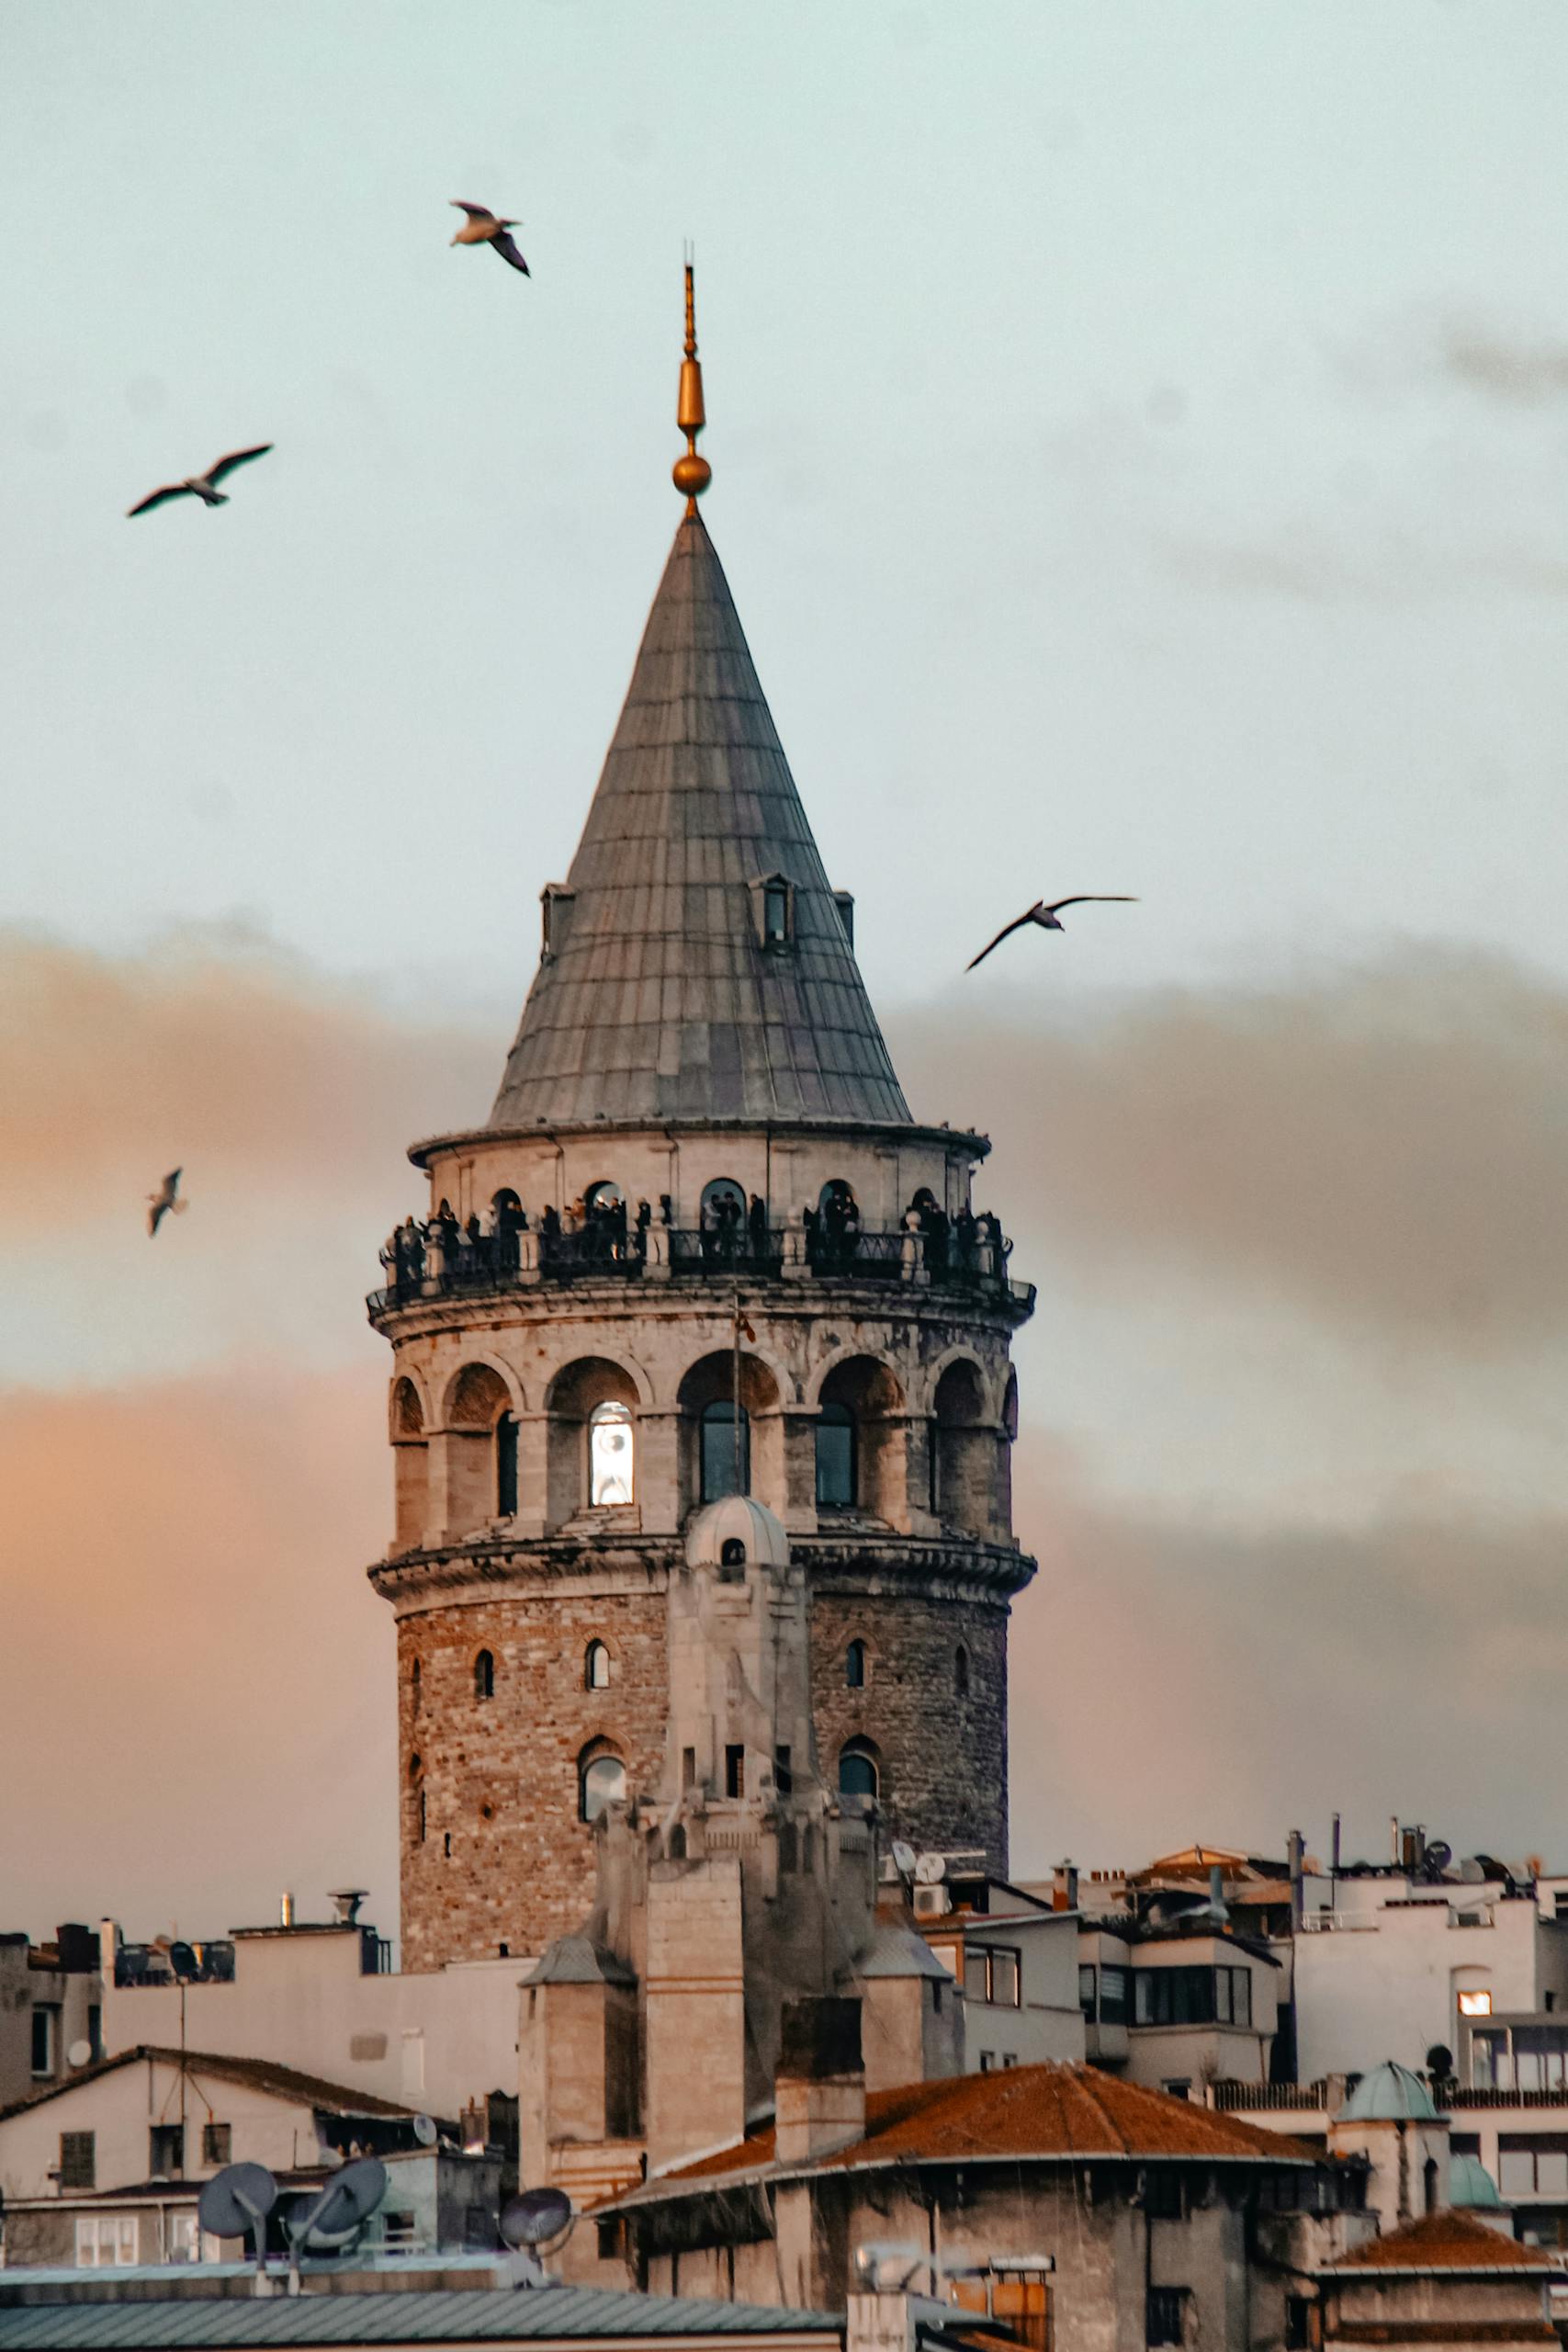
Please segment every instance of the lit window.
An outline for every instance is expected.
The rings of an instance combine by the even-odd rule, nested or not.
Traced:
[[[582,1766],[580,1775],[580,1815],[584,1822],[592,1822],[599,1816],[611,1803],[624,1802],[626,1792],[626,1767],[618,1757],[602,1752],[595,1755]]]
[[[852,1507],[857,1499],[856,1428],[852,1413],[842,1404],[828,1403],[821,1408],[816,1429],[816,1500],[819,1507]]]
[[[858,1690],[866,1687],[868,1663],[866,1645],[863,1640],[857,1639],[851,1642],[845,1654],[845,1679],[847,1688]]]
[[[592,1507],[612,1507],[630,1504],[633,1498],[633,1472],[634,1452],[631,1408],[617,1401],[608,1401],[594,1408],[590,1419],[590,1500]]]
[[[589,1644],[585,1654],[584,1673],[584,1687],[591,1690],[605,1690],[611,1686],[611,1659],[608,1648],[602,1640],[594,1639]]]
[[[700,1428],[700,1471],[701,1498],[705,1504],[737,1493],[746,1493],[750,1487],[750,1446],[749,1418],[744,1407],[739,1408],[739,1429],[737,1425],[737,1408],[728,1400],[711,1403],[702,1410]]]
[[[1461,1990],[1458,1995],[1458,2009],[1461,2017],[1488,2017],[1493,2012],[1493,1997],[1490,1990]]]

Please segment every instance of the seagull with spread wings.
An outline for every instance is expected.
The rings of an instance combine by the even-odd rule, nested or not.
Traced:
[[[183,1214],[188,1205],[187,1200],[176,1196],[183,1169],[177,1168],[164,1176],[160,1191],[148,1196],[148,1229],[150,1237],[155,1237],[164,1216],[169,1213]]]
[[[194,475],[175,483],[162,486],[128,510],[128,518],[152,510],[169,501],[187,495],[195,496],[210,508],[229,502],[229,494],[220,492],[216,486],[239,467],[268,454],[275,445],[265,444],[233,451],[220,458],[203,474]]]
[[[450,241],[453,246],[490,243],[504,260],[524,275],[531,275],[526,262],[509,232],[519,221],[496,216],[486,207],[453,198],[450,203],[467,215],[465,222]]]
[[[1011,933],[1028,924],[1047,930],[1060,931],[1065,928],[1057,919],[1061,909],[1082,903],[1137,903],[1136,899],[1125,894],[1081,894],[1049,903],[1039,901],[1006,925],[964,968],[972,970]]]

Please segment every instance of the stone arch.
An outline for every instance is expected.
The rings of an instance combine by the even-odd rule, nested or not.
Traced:
[[[592,1823],[608,1804],[624,1801],[629,1792],[625,1758],[617,1743],[604,1736],[589,1740],[579,1752],[576,1768],[578,1818],[585,1823]]]
[[[847,1410],[852,1418],[858,1508],[895,1527],[906,1524],[908,1510],[908,1451],[904,1390],[893,1368],[881,1357],[862,1353],[835,1356],[818,1376],[815,1401],[819,1411],[829,1405]]]
[[[973,1359],[960,1355],[950,1362],[933,1388],[931,1437],[932,1470],[931,1509],[943,1524],[973,1536],[988,1535],[995,1522],[998,1441],[995,1426],[989,1421],[983,1375]]]
[[[926,1366],[916,1388],[916,1409],[934,1413],[936,1392],[949,1368],[957,1363],[972,1367],[986,1404],[987,1418],[990,1417],[990,1405],[994,1393],[994,1382],[980,1355],[973,1346],[956,1342],[945,1349]]]
[[[510,1381],[493,1363],[478,1358],[460,1366],[447,1385],[444,1402],[447,1481],[446,1532],[451,1536],[474,1530],[502,1516],[506,1503],[515,1510],[515,1393]]]
[[[728,1347],[709,1351],[689,1365],[678,1386],[681,1514],[732,1490],[733,1481],[721,1476],[733,1425],[726,1417],[723,1426],[704,1415],[733,1404],[734,1352]],[[764,1355],[749,1346],[740,1353],[739,1401],[746,1419],[743,1452],[743,1476],[752,1496],[777,1510],[783,1507],[784,1466],[783,1381]],[[720,1475],[704,1481],[705,1438],[710,1449],[710,1470]]]
[[[392,1381],[389,1403],[389,1432],[394,1459],[394,1551],[402,1552],[419,1547],[424,1540],[428,1513],[429,1489],[429,1454],[424,1398],[418,1382],[406,1371]]]
[[[592,1505],[594,1490],[592,1452],[594,1430],[626,1415],[623,1427],[629,1439],[630,1462],[624,1475],[626,1489],[635,1500],[639,1471],[638,1409],[647,1400],[631,1371],[616,1359],[592,1354],[577,1358],[557,1370],[547,1393],[548,1421],[547,1435],[547,1519],[557,1525]]]
[[[883,1759],[877,1743],[863,1736],[855,1735],[842,1742],[837,1760],[836,1780],[841,1807],[847,1810],[862,1810],[879,1802],[884,1796],[885,1780]]]

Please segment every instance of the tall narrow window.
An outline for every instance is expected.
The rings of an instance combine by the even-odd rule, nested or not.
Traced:
[[[732,1744],[726,1747],[726,1796],[732,1799],[739,1799],[745,1795],[745,1752],[743,1744]]]
[[[612,1400],[595,1406],[590,1419],[590,1500],[592,1507],[612,1507],[632,1503],[634,1481],[634,1440],[631,1410],[626,1404]]]
[[[497,1422],[495,1438],[496,1456],[497,1514],[503,1518],[514,1516],[518,1507],[518,1420],[511,1412],[504,1412]]]
[[[955,1694],[961,1699],[967,1699],[970,1694],[970,1658],[966,1646],[962,1643],[957,1645],[954,1655],[953,1676]]]
[[[602,1640],[594,1639],[589,1643],[585,1655],[584,1670],[584,1687],[591,1690],[601,1690],[611,1687],[611,1658],[609,1650]]]
[[[700,1429],[700,1481],[702,1499],[705,1504],[736,1493],[748,1493],[750,1487],[750,1442],[749,1418],[743,1406],[738,1408],[728,1399],[708,1404],[702,1411]]]
[[[853,1690],[864,1689],[867,1679],[867,1653],[865,1642],[857,1638],[849,1644],[845,1656],[845,1679],[847,1687]]]
[[[476,1700],[488,1701],[493,1699],[495,1687],[495,1666],[493,1655],[489,1649],[482,1649],[477,1654],[473,1669],[474,1693]]]
[[[763,892],[764,944],[771,946],[786,944],[789,934],[789,895],[787,886],[782,881],[775,880],[765,883]]]
[[[853,1414],[843,1404],[827,1403],[821,1407],[816,1429],[816,1498],[818,1507],[852,1507],[857,1499],[856,1428]]]

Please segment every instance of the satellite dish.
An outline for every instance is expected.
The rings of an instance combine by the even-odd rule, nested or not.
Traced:
[[[1465,1858],[1460,1866],[1459,1876],[1461,1882],[1470,1884],[1481,1884],[1485,1883],[1487,1873],[1477,1857]]]
[[[362,2158],[344,2165],[313,2200],[301,2203],[289,2217],[288,2230],[297,2255],[313,2240],[326,2245],[341,2245],[352,2239],[381,2203],[388,2179],[386,2166],[377,2158]]]
[[[194,1981],[199,1975],[199,1964],[196,1952],[188,1942],[175,1940],[170,1945],[168,1954],[169,1963],[178,1980],[188,1983]]]
[[[1434,1874],[1439,1875],[1446,1871],[1452,1860],[1452,1849],[1447,1841],[1438,1839],[1430,1842],[1426,1850],[1426,1861],[1428,1868]]]
[[[254,2231],[259,2256],[265,2237],[265,2220],[277,2200],[277,2186],[270,2171],[257,2163],[243,2162],[227,2167],[202,2185],[197,2210],[202,2230],[220,2238],[242,2237]]]
[[[428,2148],[435,2144],[439,2136],[437,2125],[430,2116],[423,2113],[415,2116],[412,2125],[413,2137],[421,2146]]]
[[[67,2064],[73,2068],[84,2068],[91,2062],[93,2054],[91,2043],[85,2040],[77,2040],[71,2044],[67,2052]]]
[[[570,2197],[558,2188],[546,2186],[531,2188],[509,2199],[500,2213],[500,2233],[504,2243],[513,2249],[536,2248],[559,2236],[570,2225],[574,2216]]]
[[[916,1869],[916,1856],[913,1849],[906,1840],[895,1839],[891,1846],[891,1859],[899,1876],[906,1880],[910,1878]]]
[[[928,1885],[938,1883],[945,1877],[946,1865],[944,1857],[939,1853],[929,1851],[920,1854],[915,1860],[914,1874],[918,1883]]]

